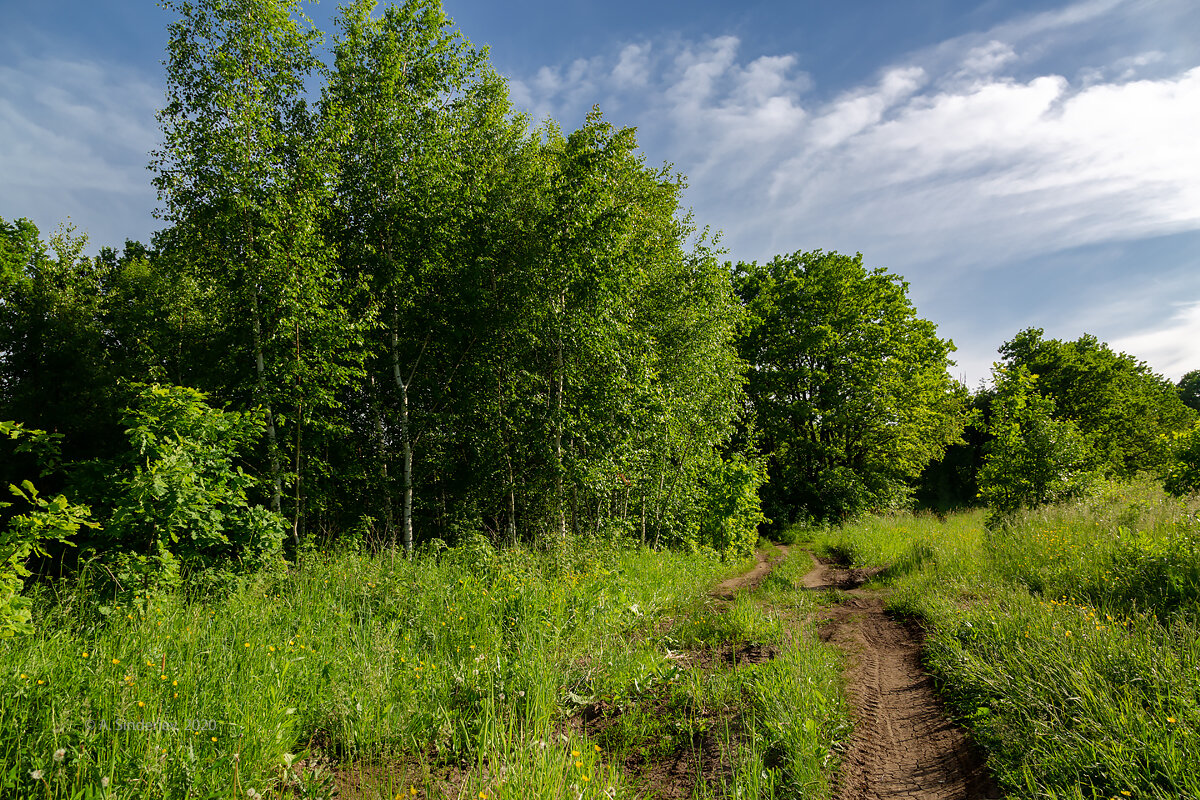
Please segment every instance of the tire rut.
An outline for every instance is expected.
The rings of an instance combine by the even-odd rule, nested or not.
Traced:
[[[779,546],[777,555],[773,558],[768,550],[760,549],[755,551],[755,566],[749,571],[726,580],[719,584],[712,590],[711,595],[721,600],[731,600],[739,591],[752,589],[760,584],[770,573],[776,564],[780,563],[790,553],[790,548],[786,546]]]
[[[810,590],[833,589],[849,590],[846,601],[825,610],[820,617],[821,639],[841,649],[847,656],[847,689],[855,717],[855,727],[835,783],[837,800],[881,800],[897,798],[924,800],[990,800],[1001,796],[987,772],[985,757],[946,715],[929,676],[921,666],[921,638],[914,629],[891,620],[885,613],[882,594],[857,588],[877,571],[849,570],[820,562],[813,556],[814,567],[804,578],[804,586]]]

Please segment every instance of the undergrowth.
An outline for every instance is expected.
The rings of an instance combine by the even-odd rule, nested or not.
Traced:
[[[315,555],[296,571],[247,581],[229,596],[214,598],[168,594],[99,605],[77,586],[49,586],[35,601],[36,634],[0,641],[0,796],[119,798],[248,797],[356,797],[560,798],[653,796],[631,758],[636,747],[675,748],[719,734],[725,766],[716,785],[699,777],[693,796],[823,796],[830,750],[844,723],[838,663],[820,644],[789,632],[806,602],[790,577],[774,577],[753,599],[741,597],[722,613],[706,593],[719,578],[745,568],[700,555],[621,548],[558,553],[498,550],[478,544],[413,559],[342,554]],[[642,728],[594,737],[574,720],[598,701],[644,712]],[[695,654],[745,645],[770,646],[776,656],[758,664],[703,664]]]

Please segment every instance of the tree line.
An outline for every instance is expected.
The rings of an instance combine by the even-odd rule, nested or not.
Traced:
[[[913,500],[966,502],[1005,480],[995,463],[1018,462],[1036,424],[1059,450],[1079,437],[1084,473],[1128,474],[1180,463],[1176,440],[1196,419],[1172,384],[1089,338],[1067,346],[1027,331],[1006,345],[995,388],[972,393],[948,376],[953,345],[916,313],[901,277],[836,252],[796,252],[766,264],[725,262],[717,243],[680,207],[684,176],[645,163],[632,129],[616,129],[595,110],[573,133],[514,113],[502,79],[432,0],[376,8],[373,0],[341,4],[328,43],[292,0],[171,0],[161,144],[151,156],[164,226],[151,242],[85,256],[86,238],[65,227],[46,241],[29,220],[0,221],[0,418],[9,450],[0,475],[20,496],[0,514],[5,601],[15,610],[28,569],[96,562],[114,591],[148,591],[200,575],[215,583],[298,556],[308,543],[339,538],[406,550],[476,537],[549,546],[582,536],[747,555],[763,526],[824,523]]]

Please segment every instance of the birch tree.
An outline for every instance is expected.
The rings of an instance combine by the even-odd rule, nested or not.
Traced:
[[[348,317],[321,224],[334,165],[333,129],[325,125],[305,101],[306,82],[321,66],[314,49],[321,37],[293,0],[170,0],[164,5],[179,18],[170,26],[167,59],[167,105],[158,113],[164,139],[152,162],[164,218],[174,226],[164,239],[175,262],[189,265],[208,289],[215,327],[227,330],[234,358],[229,375],[212,376],[218,396],[266,409],[265,459],[272,510],[283,511],[285,489],[290,488],[292,539],[298,543],[303,501],[301,496],[305,424],[320,430],[337,402],[338,387],[356,378],[356,327]]]
[[[379,320],[370,344],[371,366],[381,388],[371,402],[387,402],[386,417],[376,408],[385,507],[392,508],[388,480],[391,440],[397,440],[400,457],[400,545],[411,552],[413,541],[415,446],[429,427],[422,427],[415,396],[420,382],[429,396],[453,377],[444,372],[462,361],[464,343],[451,336],[455,288],[466,264],[454,254],[467,222],[464,204],[471,196],[465,158],[479,142],[473,137],[481,121],[486,126],[491,105],[507,111],[507,103],[500,80],[487,69],[484,57],[456,32],[437,0],[415,0],[387,8],[375,18],[373,0],[358,0],[340,7],[334,67],[322,104],[324,115],[348,132],[339,149],[341,170],[336,193],[337,227],[343,239],[343,268],[369,286],[369,312]]]

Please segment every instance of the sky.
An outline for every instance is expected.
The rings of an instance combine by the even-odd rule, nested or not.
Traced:
[[[684,198],[698,225],[720,232],[729,260],[764,262],[779,254],[821,249],[863,254],[864,263],[904,276],[919,316],[932,320],[958,347],[951,373],[973,387],[989,377],[998,346],[1031,325],[1060,340],[1090,333],[1173,380],[1200,366],[1200,4],[1192,0],[845,0],[770,0],[667,2],[616,0],[443,0],[448,13],[471,42],[487,46],[519,109],[571,131],[596,104],[614,125],[635,127],[648,164],[671,163],[689,182]],[[89,235],[92,247],[149,239],[158,226],[148,155],[160,139],[155,114],[164,97],[163,53],[171,14],[146,0],[0,0],[0,218],[29,217],[48,235],[64,220]],[[327,32],[337,3],[328,0],[305,10]]]

